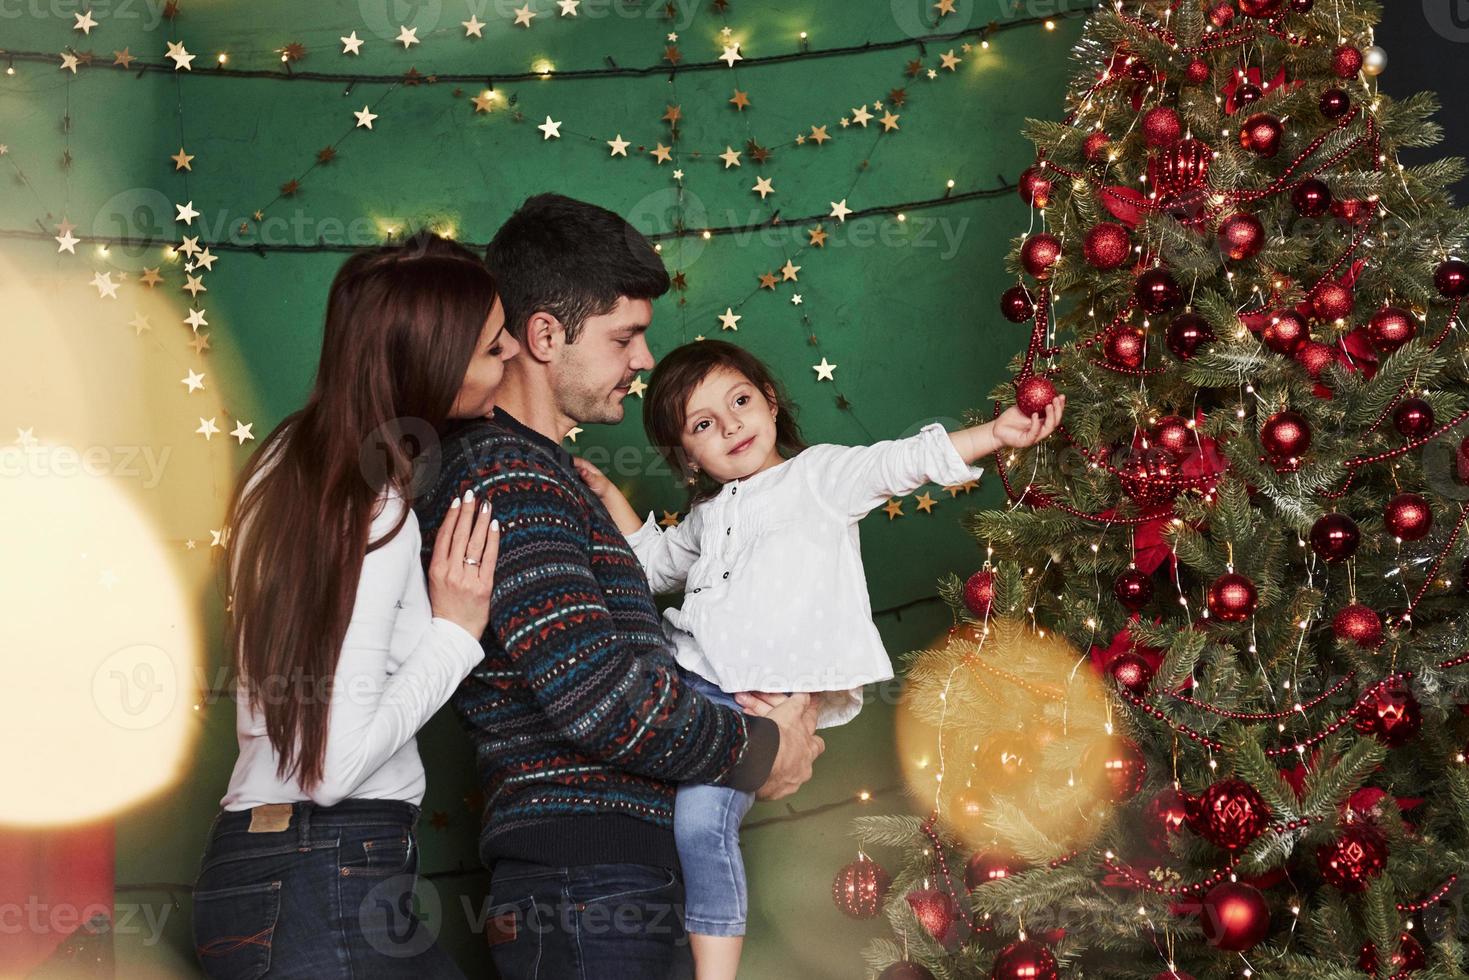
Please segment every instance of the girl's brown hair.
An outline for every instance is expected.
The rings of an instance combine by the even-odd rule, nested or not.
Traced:
[[[227,624],[228,650],[252,705],[263,714],[268,737],[279,757],[278,776],[294,776],[308,792],[322,781],[333,678],[354,603],[364,557],[398,532],[412,504],[415,463],[445,426],[497,295],[494,279],[475,253],[424,231],[401,243],[355,253],[341,267],[330,287],[318,370],[307,403],[273,430],[240,474],[229,508],[230,538],[225,555],[231,590]],[[379,494],[391,486],[403,495],[405,509],[395,528],[375,543],[368,540]]]
[[[681,435],[687,416],[687,406],[692,393],[710,373],[722,368],[741,374],[762,391],[767,399],[776,406],[776,448],[786,459],[806,448],[795,414],[794,405],[766,365],[744,349],[723,341],[705,340],[682,345],[663,357],[652,372],[645,395],[644,424],[649,439],[672,468],[675,474],[688,485],[690,506],[716,495],[721,487],[705,473],[693,471],[682,447]]]

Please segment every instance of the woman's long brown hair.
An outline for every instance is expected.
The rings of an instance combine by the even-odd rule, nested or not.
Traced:
[[[345,261],[330,287],[318,372],[306,405],[276,427],[245,466],[230,505],[226,568],[230,578],[227,648],[253,706],[263,713],[268,737],[278,756],[280,779],[294,777],[308,792],[322,781],[333,678],[354,604],[364,557],[399,531],[413,501],[414,473],[446,423],[496,297],[495,281],[482,261],[471,251],[427,232],[402,242],[361,251]],[[380,494],[395,487],[405,498],[404,517],[378,542],[367,540]]]

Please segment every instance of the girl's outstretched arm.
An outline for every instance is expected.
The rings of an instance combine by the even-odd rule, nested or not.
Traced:
[[[574,457],[573,462],[578,472],[591,490],[602,502],[624,536],[629,536],[636,532],[643,524],[620,489],[614,484],[593,464],[579,457]]]
[[[994,420],[979,425],[949,433],[950,440],[966,463],[972,463],[1004,447],[1021,448],[1032,446],[1050,434],[1062,420],[1065,404],[1065,395],[1057,395],[1046,408],[1043,416],[1039,414],[1027,416],[1016,406],[1012,406]]]

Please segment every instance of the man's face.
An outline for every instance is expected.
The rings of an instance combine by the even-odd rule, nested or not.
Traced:
[[[561,412],[579,423],[610,424],[620,422],[624,416],[623,400],[629,392],[628,386],[640,372],[653,369],[654,361],[644,336],[653,318],[650,300],[630,298],[623,296],[611,312],[587,319],[576,343],[562,346],[552,379]]]

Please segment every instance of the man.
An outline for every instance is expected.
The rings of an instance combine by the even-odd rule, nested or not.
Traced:
[[[599,207],[548,193],[529,199],[499,230],[485,256],[501,291],[507,325],[523,348],[506,366],[494,416],[445,435],[440,478],[417,504],[427,554],[448,500],[470,488],[488,494],[503,533],[484,657],[452,701],[474,744],[485,799],[479,854],[492,871],[489,937],[494,965],[505,980],[532,977],[662,980],[670,975],[686,937],[678,914],[683,892],[671,821],[676,783],[693,780],[756,791],[763,800],[787,796],[807,780],[824,744],[815,733],[815,704],[801,694],[749,716],[710,702],[679,680],[644,573],[611,517],[579,477],[561,441],[578,424],[620,422],[632,379],[655,364],[645,341],[654,299],[667,291],[670,279],[651,243],[619,217]]]

